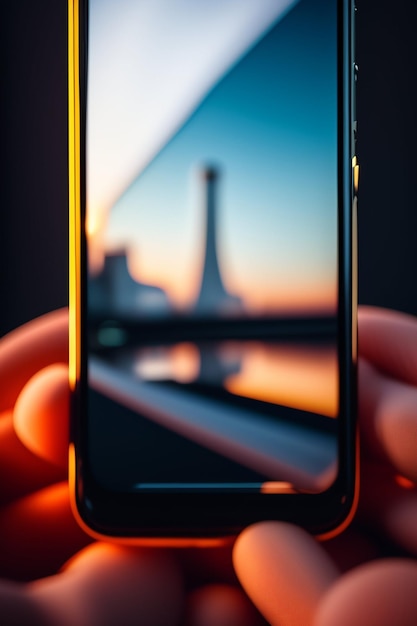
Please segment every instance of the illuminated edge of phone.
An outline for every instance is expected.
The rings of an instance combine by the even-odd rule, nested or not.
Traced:
[[[68,146],[69,168],[68,173],[69,211],[69,385],[71,393],[75,394],[80,380],[81,370],[81,198],[80,121],[80,48],[79,44],[80,30],[80,5],[84,0],[68,0]],[[108,535],[94,530],[84,521],[78,509],[76,496],[77,470],[75,446],[72,441],[69,445],[69,486],[71,509],[80,527],[93,538],[130,545],[167,546],[185,547],[194,546],[205,547],[224,546],[233,542],[236,535],[228,535],[221,537],[162,537],[120,536]],[[352,261],[352,353],[354,364],[357,358],[357,334],[356,329],[357,305],[357,196],[359,181],[359,168],[356,155],[352,159],[351,177],[353,190],[352,217],[351,223],[352,231],[351,249]],[[352,503],[346,516],[337,526],[328,531],[316,534],[316,539],[325,540],[338,536],[351,522],[357,509],[359,498],[359,429],[356,424],[355,475]],[[287,494],[296,493],[291,484],[277,481],[268,481],[261,486],[260,493]]]

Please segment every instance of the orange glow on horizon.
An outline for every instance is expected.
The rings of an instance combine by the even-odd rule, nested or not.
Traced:
[[[257,315],[270,315],[278,313],[289,315],[305,314],[310,315],[335,315],[337,308],[337,293],[334,284],[318,283],[311,285],[301,285],[296,279],[293,284],[280,286],[273,289],[268,285],[263,285],[259,282],[247,283],[239,294],[242,298],[248,312]]]
[[[236,280],[229,280],[226,272],[222,272],[226,290],[232,295],[241,297],[245,312],[254,315],[272,315],[278,312],[287,315],[304,313],[309,314],[334,315],[337,309],[337,286],[335,280],[305,281],[301,284],[297,277],[279,284],[277,279],[270,276],[264,280],[261,276]],[[164,289],[175,306],[187,308],[192,307],[198,296],[202,273],[202,266],[200,262],[190,263],[180,272],[178,267],[174,263],[169,267],[163,259],[158,265],[155,261],[148,262],[138,254],[130,253],[129,258],[129,270],[135,279],[148,284],[156,285]]]
[[[331,273],[323,272],[309,275],[307,271],[303,273],[290,266],[283,271],[279,268],[272,265],[265,267],[263,272],[244,272],[243,268],[231,270],[228,264],[220,264],[220,271],[225,288],[228,293],[241,299],[244,312],[250,315],[332,315],[336,313],[338,296],[337,277]],[[96,276],[103,266],[104,258],[106,254],[122,250],[126,251],[129,271],[132,278],[141,283],[156,286],[164,290],[173,306],[179,309],[191,309],[198,297],[203,272],[204,254],[204,242],[198,247],[170,258],[163,254],[150,256],[142,253],[128,239],[112,240],[108,231],[109,212],[103,208],[88,206],[85,230],[88,241],[88,251],[89,271]]]
[[[226,291],[240,298],[248,312],[259,315],[272,313],[278,310],[287,312],[302,311],[334,314],[337,308],[337,276],[325,272],[309,277],[303,275],[290,266],[282,276],[279,272],[278,268],[272,264],[250,274],[243,269],[231,271],[227,264],[220,264],[220,272]],[[164,290],[175,306],[189,308],[197,300],[203,269],[204,242],[199,245],[179,262],[175,256],[168,261],[162,257],[149,258],[134,247],[128,237],[113,241],[107,225],[110,217],[110,208],[100,209],[90,206],[87,210],[85,230],[88,241],[89,255],[89,263],[93,259],[92,268],[95,273],[102,266],[105,255],[114,251],[124,249],[128,252],[128,265],[132,277],[142,283],[157,286]]]

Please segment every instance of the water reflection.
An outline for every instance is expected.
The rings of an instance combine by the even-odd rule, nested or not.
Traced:
[[[278,404],[335,418],[338,413],[338,368],[336,347],[332,345],[294,345],[253,341],[229,341],[209,344],[180,343],[172,346],[152,346],[124,352],[114,359],[115,363],[133,371],[143,381],[162,381],[170,380],[182,383],[202,383],[208,385],[216,385],[235,395],[274,404]]]
[[[336,349],[333,344],[309,344],[243,340],[239,341],[189,341],[176,344],[118,348],[90,359],[90,384],[93,389],[137,414],[140,420],[146,419],[170,432],[256,473],[265,483],[288,482],[291,488],[318,492],[328,486],[335,477],[337,453],[336,421],[332,418],[337,417],[337,364]],[[176,469],[174,464],[170,466],[169,477],[174,483],[182,483],[175,475]],[[176,454],[174,447],[170,453],[175,460]],[[159,445],[154,441],[148,445]]]
[[[240,353],[241,365],[239,373],[228,378],[225,384],[227,390],[234,394],[324,415],[335,418],[338,413],[338,373],[337,352],[335,346],[314,346],[267,344],[260,342],[226,344],[223,348],[225,355]]]

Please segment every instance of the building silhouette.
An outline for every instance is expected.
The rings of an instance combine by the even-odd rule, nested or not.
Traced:
[[[89,278],[88,297],[88,303],[89,311],[93,313],[116,315],[126,315],[130,316],[139,314],[146,315],[166,315],[170,313],[171,307],[166,293],[159,287],[137,281],[131,277],[127,263],[127,255],[125,249],[106,253],[103,267],[99,275]]]
[[[240,298],[228,292],[223,282],[219,265],[217,246],[217,222],[218,202],[217,197],[218,191],[219,170],[214,167],[206,167],[202,172],[202,176],[205,186],[204,202],[205,222],[205,242],[204,261],[199,292],[195,304],[194,311],[199,314],[233,314],[241,311],[242,305]]]

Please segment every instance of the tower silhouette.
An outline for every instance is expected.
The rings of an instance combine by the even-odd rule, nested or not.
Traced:
[[[217,200],[218,182],[220,174],[217,168],[211,166],[203,169],[202,176],[205,186],[204,200],[205,204],[205,247],[204,262],[200,287],[195,306],[195,312],[203,314],[211,314],[216,313],[230,314],[241,310],[241,300],[227,291],[222,280],[217,253],[217,234],[216,225],[218,206]]]

